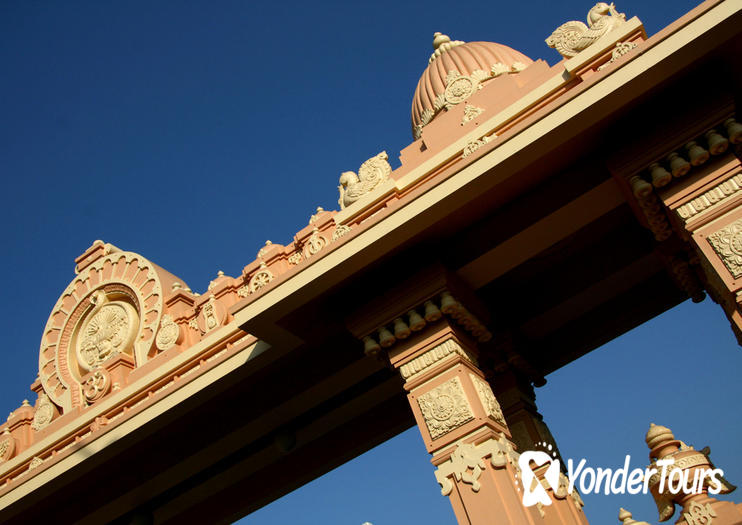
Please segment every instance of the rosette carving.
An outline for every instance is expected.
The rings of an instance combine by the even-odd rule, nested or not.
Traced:
[[[733,277],[736,278],[742,276],[742,219],[739,219],[725,227],[708,236],[708,240],[714,250],[719,256]]]
[[[176,345],[180,335],[180,326],[175,322],[170,314],[163,315],[159,330],[156,339],[156,345],[158,349],[162,351],[167,350]]]
[[[274,278],[273,273],[268,269],[267,265],[263,262],[260,267],[260,268],[250,280],[249,284],[249,288],[251,293],[255,293],[264,287],[271,282]]]
[[[432,440],[436,439],[474,419],[472,411],[463,389],[461,382],[458,377],[454,377],[428,392],[419,396],[418,403]]]

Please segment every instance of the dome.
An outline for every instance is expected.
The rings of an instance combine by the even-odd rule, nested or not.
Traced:
[[[504,45],[490,42],[471,42],[453,41],[446,35],[435,33],[433,42],[434,52],[430,57],[429,64],[419,80],[412,102],[412,128],[415,139],[419,139],[423,127],[435,118],[440,111],[451,107],[465,100],[482,87],[482,83],[503,74],[519,72],[533,62],[529,57]]]

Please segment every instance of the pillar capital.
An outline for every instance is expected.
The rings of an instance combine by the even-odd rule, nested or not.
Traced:
[[[736,119],[734,99],[729,92],[720,97],[709,97],[703,107],[696,108],[697,115],[679,115],[678,125],[664,125],[661,135],[637,138],[611,160],[609,166],[616,180],[623,189],[639,221],[652,232],[657,242],[655,253],[665,266],[670,277],[683,292],[695,302],[703,301],[706,292],[724,309],[738,341],[742,345],[742,127]]]

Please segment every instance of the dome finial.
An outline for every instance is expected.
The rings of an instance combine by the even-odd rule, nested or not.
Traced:
[[[450,42],[451,40],[449,36],[441,33],[442,32],[435,32],[434,34],[433,45],[434,50],[437,50],[442,44]]]
[[[458,46],[466,43],[462,41],[452,41],[449,36],[439,32],[434,33],[433,45],[434,51],[429,60],[429,63],[447,51]]]

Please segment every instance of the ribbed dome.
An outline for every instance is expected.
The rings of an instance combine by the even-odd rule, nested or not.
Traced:
[[[423,126],[430,122],[442,109],[451,107],[466,99],[477,90],[481,88],[481,83],[505,73],[517,73],[533,62],[530,58],[521,53],[501,44],[489,42],[471,42],[451,41],[449,37],[435,32],[433,46],[435,50],[430,59],[429,64],[419,80],[412,102],[412,126],[414,138],[419,138]]]

